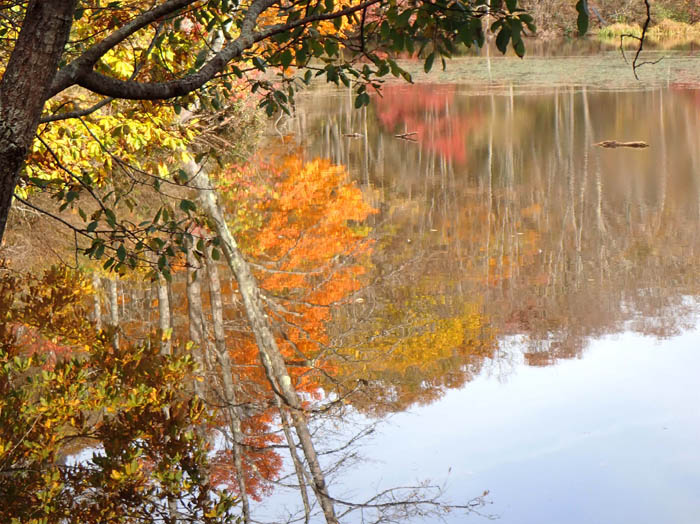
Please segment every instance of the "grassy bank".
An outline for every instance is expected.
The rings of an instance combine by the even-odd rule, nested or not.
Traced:
[[[700,21],[693,24],[684,22],[680,22],[669,19],[665,19],[659,23],[650,27],[647,31],[645,38],[651,42],[662,48],[673,47],[694,42],[700,44]],[[619,42],[621,37],[628,35],[637,38],[641,37],[642,32],[642,28],[639,24],[616,23],[599,28],[595,34],[598,39],[605,41],[612,41]],[[634,38],[626,39],[625,44],[633,45],[637,43]]]
[[[669,38],[686,38],[691,39],[700,37],[700,22],[692,24],[688,23],[675,21],[670,19],[666,19],[657,24],[651,26],[647,32],[647,36],[651,39],[659,40]],[[600,38],[607,39],[618,38],[623,35],[631,35],[635,37],[640,37],[642,33],[642,27],[638,24],[617,23],[599,28],[596,35]]]

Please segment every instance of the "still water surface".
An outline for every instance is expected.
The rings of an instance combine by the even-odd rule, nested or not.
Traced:
[[[379,212],[372,221],[376,242],[369,268],[372,283],[355,302],[336,315],[335,344],[364,365],[348,367],[345,378],[362,380],[367,386],[353,400],[353,408],[366,419],[389,416],[362,450],[367,461],[343,474],[331,493],[362,499],[381,489],[428,480],[445,485],[450,500],[460,504],[489,489],[488,505],[479,511],[508,523],[608,522],[613,523],[700,522],[700,301],[700,60],[694,54],[673,56],[637,84],[614,76],[630,74],[614,55],[550,61],[548,76],[524,61],[498,62],[498,79],[482,59],[464,59],[433,83],[387,86],[366,110],[354,111],[348,92],[319,89],[300,103],[299,116],[288,123],[309,158],[322,156],[344,165]],[[647,141],[648,150],[602,149],[592,144],[608,139]],[[604,62],[610,79],[588,69],[593,63]],[[463,513],[446,515],[447,522],[465,522]],[[415,142],[394,137],[408,132]]]

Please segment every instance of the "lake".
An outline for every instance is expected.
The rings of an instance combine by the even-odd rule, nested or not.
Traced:
[[[428,481],[443,488],[444,499],[460,506],[487,491],[467,520],[474,522],[496,517],[502,523],[696,523],[700,512],[700,238],[700,59],[696,52],[655,51],[649,58],[663,61],[639,69],[639,82],[616,50],[574,57],[516,59],[485,57],[460,58],[432,77],[420,74],[420,63],[406,65],[417,74],[414,86],[389,82],[366,109],[354,110],[351,92],[320,87],[301,97],[295,117],[276,126],[280,134],[292,134],[306,158],[324,157],[344,166],[377,212],[371,219],[373,250],[368,259],[366,287],[335,312],[332,333],[341,382],[356,385],[346,399],[354,425],[380,423],[358,449],[364,459],[337,474],[330,493],[343,500],[365,501],[381,490]],[[294,508],[294,496],[279,489],[259,510],[269,521]],[[606,149],[593,145],[603,140],[646,141],[646,149]],[[365,507],[342,521],[372,523],[373,510]],[[464,509],[443,515],[450,524],[467,521]],[[397,522],[434,522],[438,517],[399,516]],[[352,430],[329,422],[338,442]]]

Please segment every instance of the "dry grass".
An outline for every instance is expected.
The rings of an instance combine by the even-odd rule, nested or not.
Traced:
[[[637,37],[641,37],[642,30],[640,26],[635,24],[618,23],[614,23],[601,28],[598,30],[597,35],[599,38],[606,39],[618,38],[623,35],[631,35]]]
[[[661,48],[666,48],[673,47],[695,41],[700,43],[700,23],[691,24],[675,21],[668,19],[664,19],[660,23],[655,25],[648,29],[646,38],[656,44]],[[641,25],[633,24],[618,23],[609,25],[598,30],[597,37],[602,40],[617,40],[624,35],[629,35],[637,38],[641,37],[642,31]],[[626,44],[633,44],[634,40],[630,39]]]
[[[669,19],[664,19],[658,24],[652,27],[649,31],[649,35],[654,38],[666,36],[675,36],[690,35],[695,36],[700,35],[700,22],[693,24],[689,24],[684,22],[680,22]]]

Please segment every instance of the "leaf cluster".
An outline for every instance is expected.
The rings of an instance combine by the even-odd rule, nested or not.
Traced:
[[[85,314],[80,304],[87,290],[80,277],[53,271],[39,281],[54,288],[35,297],[36,281],[5,273],[0,280],[0,473],[1,521],[15,523],[57,523],[75,520],[77,514],[84,523],[150,522],[169,519],[172,503],[183,517],[209,523],[232,522],[234,499],[213,489],[208,482],[208,445],[203,435],[195,430],[209,418],[201,402],[192,396],[189,386],[195,369],[191,356],[171,357],[158,354],[153,345],[112,347],[110,333],[85,332],[83,336],[63,324],[75,323],[85,329]],[[49,345],[31,349],[22,343],[22,335],[29,327],[56,344],[72,343],[71,350],[63,355],[48,351]],[[40,321],[47,306],[58,318],[45,325]],[[82,337],[83,346],[76,347]]]

